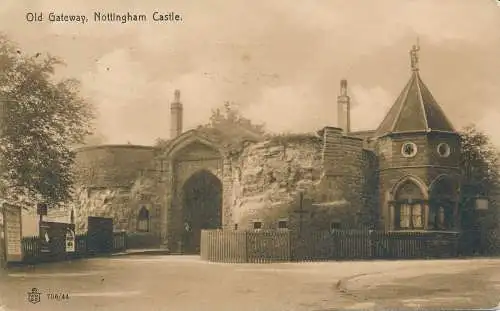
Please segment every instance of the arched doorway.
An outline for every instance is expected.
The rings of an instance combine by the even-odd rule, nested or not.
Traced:
[[[182,195],[183,227],[183,253],[199,253],[201,232],[202,229],[217,229],[222,227],[222,184],[218,177],[206,170],[202,170],[192,175],[184,184],[182,189],[183,197]]]
[[[394,228],[400,230],[420,230],[425,228],[424,220],[424,209],[425,203],[424,196],[419,186],[413,180],[405,180],[397,189],[394,198],[394,210],[395,214],[394,221]]]

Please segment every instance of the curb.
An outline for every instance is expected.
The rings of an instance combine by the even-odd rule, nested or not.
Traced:
[[[350,281],[361,277],[371,275],[369,274],[363,273],[365,274],[358,274],[343,278],[338,281],[335,286],[336,290],[343,294],[351,297],[357,300],[359,300],[366,301],[367,299],[361,296],[355,294],[347,288],[347,283]]]
[[[172,253],[170,251],[166,250],[148,250],[150,251],[146,251],[128,252],[116,253],[111,255],[111,257],[122,256],[128,256],[147,255],[172,255]]]

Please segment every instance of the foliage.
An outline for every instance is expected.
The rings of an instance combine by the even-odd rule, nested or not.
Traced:
[[[247,131],[253,133],[257,135],[264,135],[265,133],[264,124],[256,124],[252,123],[249,119],[243,117],[235,104],[227,101],[224,103],[224,107],[223,111],[219,108],[212,110],[212,114],[207,125],[203,126],[205,128],[214,128],[223,131],[229,130],[230,131],[238,129]]]
[[[197,128],[203,134],[225,147],[229,152],[240,152],[246,141],[259,141],[265,137],[265,129],[263,124],[255,124],[250,120],[242,116],[236,105],[226,101],[224,105],[223,113],[220,108],[213,110],[208,123]]]
[[[498,197],[500,188],[499,161],[498,151],[490,141],[489,137],[473,126],[467,126],[461,133],[461,145],[462,151],[461,166],[462,180],[460,205],[463,213],[462,218],[462,227],[467,230],[479,226],[484,228],[497,226],[498,221],[498,204],[496,198]],[[489,200],[488,218],[480,217],[474,209],[473,199],[479,196],[487,196]]]
[[[313,133],[280,133],[278,134],[268,134],[267,137],[271,143],[274,143],[284,145],[296,143],[305,143],[320,144],[322,139]]]
[[[469,195],[490,195],[494,194],[500,189],[499,158],[499,152],[496,147],[492,144],[488,136],[479,130],[475,126],[471,125],[464,128],[460,134],[462,155],[460,164],[463,178],[463,185],[470,191]]]
[[[56,66],[63,64],[60,60],[49,55],[43,57],[39,52],[35,55],[26,55],[4,36],[0,36],[0,93],[2,113],[2,132],[0,143],[4,166],[1,186],[2,196],[8,200],[27,206],[43,200],[51,206],[56,206],[70,199],[73,182],[72,166],[74,161],[74,155],[71,150],[74,145],[82,144],[91,131],[91,122],[94,117],[92,107],[79,95],[79,83],[74,80],[55,81],[54,77]]]
[[[155,142],[154,147],[156,147],[162,149],[168,146],[169,142],[169,140],[160,138],[157,138]]]

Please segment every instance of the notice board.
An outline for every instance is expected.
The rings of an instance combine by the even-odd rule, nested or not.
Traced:
[[[8,204],[4,204],[3,207],[4,236],[5,245],[6,257],[7,262],[11,262],[22,261],[22,239],[21,208],[19,207]]]

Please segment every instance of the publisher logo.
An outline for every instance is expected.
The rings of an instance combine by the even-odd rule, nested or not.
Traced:
[[[35,304],[39,303],[41,299],[41,294],[37,288],[33,288],[32,287],[31,292],[26,293],[28,294],[27,298],[30,303]]]

